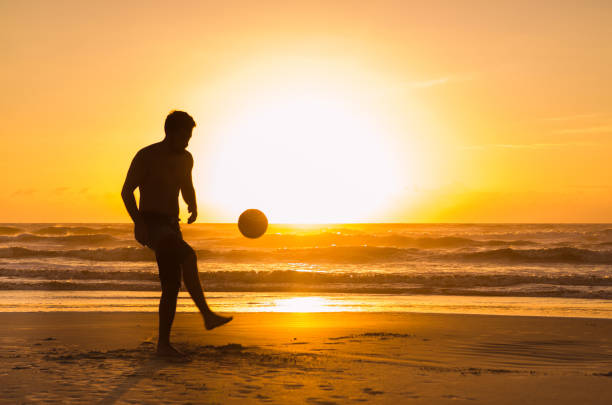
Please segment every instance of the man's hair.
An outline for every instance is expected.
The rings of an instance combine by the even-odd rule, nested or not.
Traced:
[[[164,126],[164,130],[167,135],[174,133],[178,130],[185,129],[193,129],[196,125],[194,119],[187,113],[183,111],[172,110],[166,118]]]

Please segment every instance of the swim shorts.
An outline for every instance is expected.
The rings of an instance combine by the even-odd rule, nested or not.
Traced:
[[[187,256],[194,253],[193,249],[184,241],[180,230],[178,217],[155,213],[141,212],[141,216],[146,227],[148,240],[146,245],[150,248],[155,251],[159,270],[160,279],[163,287],[167,286],[179,289],[181,282],[181,265]]]
[[[148,240],[146,244],[148,247],[155,251],[158,249],[160,241],[167,237],[173,237],[182,240],[182,234],[180,230],[178,217],[174,217],[169,215],[156,213],[145,212],[141,212],[140,215],[144,222],[146,227]]]

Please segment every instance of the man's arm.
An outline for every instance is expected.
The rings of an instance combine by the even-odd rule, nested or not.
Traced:
[[[145,245],[147,240],[146,229],[141,219],[134,195],[134,191],[141,183],[145,169],[144,166],[142,156],[139,151],[132,161],[122,188],[121,195],[125,206],[129,214],[135,225],[135,237],[138,242]]]
[[[197,204],[195,194],[195,190],[193,185],[192,178],[193,158],[191,154],[187,151],[187,162],[185,172],[181,184],[181,194],[185,202],[188,206],[188,211],[192,214],[188,219],[189,224],[195,222],[197,215]]]
[[[143,167],[141,154],[138,152],[132,161],[125,179],[121,193],[124,204],[128,212],[134,223],[140,220],[140,216],[134,195],[134,191],[140,184],[142,177]]]

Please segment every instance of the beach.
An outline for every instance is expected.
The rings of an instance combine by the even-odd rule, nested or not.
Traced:
[[[197,252],[200,279],[212,309],[236,316],[230,324],[207,332],[188,293],[181,290],[172,334],[175,345],[190,357],[180,362],[155,357],[160,286],[153,253],[135,243],[131,224],[56,224],[5,224],[0,227],[0,323],[0,403],[169,404],[241,404],[245,403],[310,404],[376,403],[381,404],[517,404],[609,404],[612,400],[612,224],[386,224],[272,225],[264,237],[252,241],[241,236],[234,224],[197,224],[182,227],[185,238]]]
[[[173,330],[173,342],[190,357],[188,361],[167,360],[154,356],[158,315],[148,312],[46,312],[14,313],[0,313],[0,322],[5,326],[0,332],[0,400],[5,404],[28,403],[177,403],[184,404],[297,403],[324,404],[362,403],[413,403],[418,404],[469,403],[608,404],[612,398],[612,319],[450,314],[340,312],[320,313],[234,313],[235,319],[228,325],[212,331],[205,331],[198,313],[178,313]]]

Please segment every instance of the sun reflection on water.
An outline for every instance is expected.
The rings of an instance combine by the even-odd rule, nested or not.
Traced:
[[[332,301],[323,297],[313,296],[307,297],[298,297],[278,299],[273,301],[273,305],[268,309],[273,312],[336,312],[344,310],[336,305]]]

